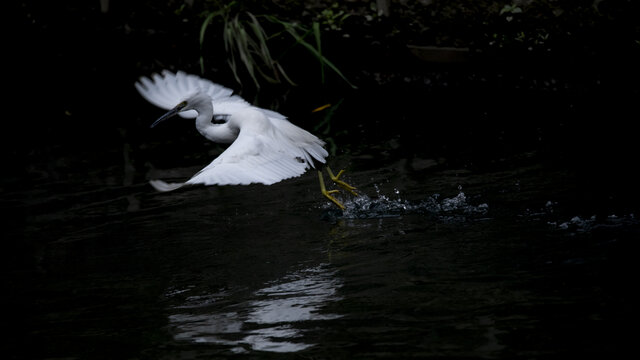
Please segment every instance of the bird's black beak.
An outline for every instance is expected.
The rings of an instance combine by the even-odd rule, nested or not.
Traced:
[[[155,121],[149,128],[153,128],[161,122],[165,120],[169,119],[176,115],[185,107],[186,103],[182,102],[162,116]]]

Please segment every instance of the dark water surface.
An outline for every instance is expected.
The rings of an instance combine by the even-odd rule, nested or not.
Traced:
[[[444,166],[427,171],[410,170],[432,161],[411,159],[390,160],[383,168],[370,167],[356,156],[336,158],[337,164],[352,162],[355,169],[346,176],[367,195],[346,201],[347,211],[342,214],[320,198],[315,173],[271,186],[197,187],[171,193],[157,193],[143,181],[129,181],[121,162],[91,164],[57,178],[50,174],[32,174],[29,188],[6,182],[2,197],[3,208],[13,210],[5,216],[3,240],[9,328],[10,358],[147,358],[151,359],[204,358],[552,358],[618,354],[631,337],[625,328],[632,306],[630,293],[639,225],[634,213],[621,206],[620,212],[588,205],[575,188],[573,172],[532,162],[485,171],[472,171]],[[192,168],[174,171],[175,176],[190,176]],[[121,149],[110,150],[114,159],[122,159]]]

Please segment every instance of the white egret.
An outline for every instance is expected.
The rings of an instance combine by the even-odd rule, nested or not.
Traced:
[[[153,122],[152,129],[159,123],[176,115],[186,118],[195,118],[196,129],[206,138],[214,142],[232,144],[208,165],[184,183],[167,183],[161,180],[150,180],[151,185],[158,191],[171,191],[186,185],[202,184],[207,185],[244,185],[255,183],[268,185],[290,178],[300,176],[310,168],[315,168],[315,163],[324,165],[332,181],[355,196],[356,188],[339,179],[345,170],[341,170],[336,176],[326,164],[328,154],[324,147],[324,142],[312,134],[288,121],[286,117],[276,112],[251,105],[231,90],[208,80],[179,71],[175,74],[165,70],[161,75],[153,74],[151,78],[141,77],[135,86],[139,93],[150,103],[170,111]],[[319,168],[318,173],[322,194],[343,210],[345,206],[332,195],[339,190],[326,190],[322,172]]]

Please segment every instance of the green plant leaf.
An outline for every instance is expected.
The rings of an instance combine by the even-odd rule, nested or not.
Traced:
[[[291,84],[296,85],[289,77],[280,63],[272,57],[268,41],[287,32],[295,41],[295,45],[301,45],[306,49],[316,58],[320,65],[321,82],[325,83],[325,66],[332,70],[353,88],[357,88],[343,75],[337,67],[322,55],[320,24],[317,22],[313,22],[310,30],[299,25],[284,21],[269,15],[261,15],[260,17],[282,26],[283,30],[269,36],[260,22],[258,17],[249,12],[237,13],[231,17],[231,8],[235,5],[234,1],[222,8],[207,15],[200,28],[200,62],[201,72],[204,73],[204,58],[202,54],[204,41],[207,28],[217,16],[221,16],[223,20],[222,36],[228,64],[237,82],[242,84],[239,72],[241,67],[247,72],[257,88],[260,88],[258,77],[273,83],[280,83],[282,78]],[[312,33],[316,44],[312,44],[305,39]],[[303,32],[302,36],[298,31]]]
[[[322,57],[321,38],[320,29],[320,25],[318,22],[314,21],[312,25],[312,28],[314,36],[316,43],[316,47],[319,57],[320,68],[321,74],[321,81],[323,85],[325,82],[325,78],[324,71],[325,59],[323,55]]]
[[[226,18],[226,16],[229,12],[230,8],[234,6],[236,2],[232,1],[221,9],[213,12],[207,15],[201,26],[200,31],[199,37],[200,51],[200,56],[199,61],[200,63],[201,73],[204,74],[204,58],[202,54],[203,47],[206,30],[213,19],[217,16],[222,16]]]

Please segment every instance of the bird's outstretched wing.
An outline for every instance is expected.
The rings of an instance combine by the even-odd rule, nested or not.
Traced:
[[[153,74],[150,78],[146,77],[142,77],[135,83],[135,87],[142,96],[148,101],[158,107],[169,110],[191,95],[199,91],[208,94],[212,99],[213,104],[215,108],[224,103],[234,103],[238,105],[251,106],[246,101],[239,96],[233,94],[233,90],[194,75],[179,71],[175,74],[167,70],[163,70],[161,74]],[[194,118],[198,115],[194,109],[188,111],[180,112],[179,115],[184,118]]]
[[[151,184],[157,191],[171,191],[186,185],[202,184],[207,185],[245,185],[253,183],[260,183],[268,185],[290,178],[300,176],[313,165],[313,159],[323,163],[328,155],[323,147],[324,143],[316,137],[302,129],[291,125],[296,133],[276,131],[275,133],[277,138],[273,138],[274,134],[257,134],[250,129],[245,128],[241,130],[236,141],[232,144],[210,164],[184,183],[169,183],[159,180],[152,180]],[[297,145],[290,141],[290,137],[295,137],[299,141]],[[299,147],[300,141],[307,142],[306,146]]]

